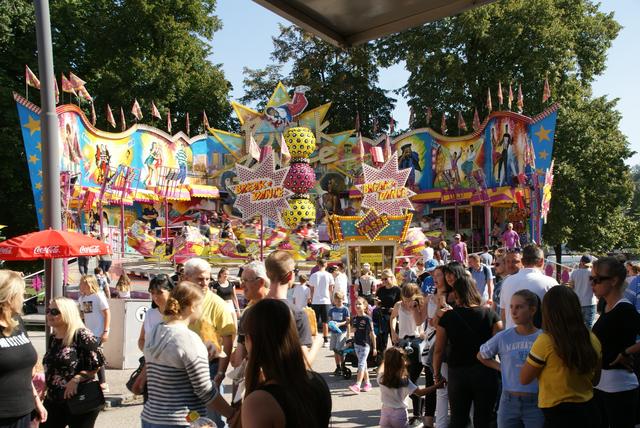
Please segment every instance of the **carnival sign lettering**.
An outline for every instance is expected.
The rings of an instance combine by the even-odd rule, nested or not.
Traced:
[[[376,239],[380,233],[386,229],[389,224],[388,218],[385,214],[381,215],[374,209],[370,209],[361,220],[356,223],[356,229],[358,233],[367,237],[372,241]]]
[[[33,251],[34,256],[35,255],[43,255],[56,254],[60,254],[60,246],[54,245],[52,246],[36,246]]]
[[[410,168],[398,170],[398,156],[391,156],[383,166],[378,169],[363,163],[364,184],[355,186],[364,194],[362,206],[366,208],[371,208],[382,214],[393,215],[403,215],[403,209],[412,210],[413,206],[409,199],[416,194],[405,186],[406,182],[411,171]]]

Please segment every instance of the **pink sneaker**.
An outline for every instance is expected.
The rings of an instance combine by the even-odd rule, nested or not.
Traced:
[[[353,392],[357,394],[359,394],[361,390],[359,386],[356,384],[349,386],[349,389]]]
[[[366,383],[366,385],[365,383],[362,389],[363,392],[368,392],[372,389],[372,385],[370,383]]]

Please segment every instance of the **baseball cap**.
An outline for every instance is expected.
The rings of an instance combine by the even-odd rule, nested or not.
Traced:
[[[593,258],[589,255],[583,255],[580,260],[581,263],[586,264],[592,264]]]
[[[461,235],[459,234],[455,234],[454,237],[454,239],[461,239]]]
[[[426,272],[432,272],[438,265],[437,261],[434,259],[430,259],[426,261],[425,268]]]

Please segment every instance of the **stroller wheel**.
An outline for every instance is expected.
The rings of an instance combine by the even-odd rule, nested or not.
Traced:
[[[343,378],[346,380],[350,379],[352,376],[352,371],[348,368],[345,367],[343,371]]]

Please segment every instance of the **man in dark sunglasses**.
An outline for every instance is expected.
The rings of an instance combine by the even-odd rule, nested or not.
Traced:
[[[594,295],[591,283],[591,271],[593,259],[590,255],[582,255],[580,262],[579,267],[571,273],[568,285],[575,291],[579,299],[585,324],[590,329],[593,325],[596,309],[597,299]],[[600,278],[594,278],[593,281],[599,281]]]

